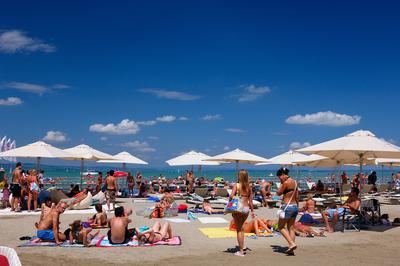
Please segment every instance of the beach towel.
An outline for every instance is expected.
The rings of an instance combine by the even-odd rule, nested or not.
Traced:
[[[40,239],[36,237],[34,237],[29,241],[21,244],[17,247],[56,247],[58,246],[56,243],[52,242],[44,242],[40,241]],[[82,244],[70,244],[70,242],[68,241],[66,241],[60,245],[59,246],[59,247],[72,248],[81,248],[86,247]],[[92,240],[89,246],[96,246],[96,244],[100,241],[101,237],[102,236],[95,236]]]
[[[228,221],[221,217],[198,217],[198,219],[201,223],[206,224],[217,224],[228,223]]]
[[[137,240],[133,240],[128,243],[124,244],[110,244],[110,243],[107,236],[102,236],[104,237],[101,237],[96,246],[99,247],[140,247],[140,246]],[[178,246],[181,245],[181,238],[178,236],[176,236],[171,239],[167,241],[160,241],[156,243],[152,244],[147,244],[141,246],[148,247],[160,245],[174,246]]]
[[[190,223],[190,221],[186,219],[178,218],[165,218],[163,219],[172,223]]]
[[[197,209],[191,209],[189,210],[193,213],[199,213],[204,214],[211,215],[211,214],[208,214],[210,213],[203,211],[205,210]],[[224,214],[224,211],[218,211],[220,212],[212,213],[213,214],[212,215],[217,214]]]
[[[220,227],[218,228],[199,228],[200,231],[209,238],[234,238],[237,236],[236,231],[232,231],[227,228]],[[265,232],[261,234],[264,237],[271,237],[275,235],[272,233]],[[253,233],[245,233],[245,236],[257,236]]]

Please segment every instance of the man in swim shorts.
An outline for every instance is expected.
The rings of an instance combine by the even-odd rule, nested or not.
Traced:
[[[128,225],[131,221],[128,217],[132,212],[132,208],[129,212],[125,212],[124,208],[121,206],[122,207],[117,207],[115,210],[115,217],[114,217],[109,221],[109,225],[110,229],[107,234],[110,244],[123,244],[127,243],[131,240],[135,233],[135,229],[128,229]]]
[[[21,188],[22,176],[22,163],[18,162],[13,172],[12,173],[12,182],[10,186],[11,194],[12,192],[11,209],[13,211],[19,211],[19,203],[21,198],[22,186]]]
[[[59,231],[59,219],[60,215],[64,212],[68,205],[64,202],[60,202],[55,208],[51,209],[50,213],[45,216],[40,222],[37,226],[37,237],[43,241],[55,242],[58,245],[63,243],[66,239],[65,235]]]
[[[110,170],[108,175],[105,180],[106,186],[105,194],[107,203],[108,211],[111,211],[110,208],[110,201],[113,205],[113,209],[112,210],[115,210],[115,204],[116,192],[118,188],[117,182],[117,178],[115,177],[114,176],[114,171],[112,170]]]
[[[361,203],[361,199],[359,197],[359,189],[355,187],[351,189],[351,193],[346,201],[343,206],[338,206],[335,208],[327,208],[325,211],[321,212],[324,221],[326,225],[326,230],[329,232],[334,232],[335,228],[340,216],[342,216],[345,214],[352,214],[356,213],[359,209]],[[331,220],[331,223],[329,223],[329,220]]]

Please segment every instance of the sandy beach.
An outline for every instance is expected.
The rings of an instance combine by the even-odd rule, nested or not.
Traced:
[[[233,256],[232,251],[237,245],[236,238],[225,238],[211,239],[201,233],[197,228],[206,227],[225,227],[225,224],[203,224],[198,221],[187,223],[172,223],[174,234],[182,237],[182,246],[132,247],[110,248],[94,248],[28,247],[21,248],[16,246],[22,243],[18,238],[26,235],[31,236],[35,235],[34,223],[38,218],[37,214],[29,216],[14,216],[0,217],[0,229],[3,233],[0,240],[0,244],[16,248],[23,265],[54,265],[55,261],[57,265],[117,265],[121,264],[138,265],[204,265],[204,259],[209,263],[237,265],[250,262],[254,265],[268,264],[277,265],[293,265],[294,263],[302,265],[314,265],[323,263],[325,265],[353,264],[366,265],[398,265],[399,254],[396,247],[400,234],[400,227],[386,227],[378,226],[359,232],[349,231],[330,234],[325,238],[296,238],[299,248],[294,256],[288,256],[282,253],[286,244],[282,236],[254,239],[246,238],[246,244],[251,249],[244,258]],[[133,221],[130,227],[137,227],[145,225],[150,225],[155,221],[135,215],[136,210],[153,205],[148,203],[133,203],[127,199],[121,199],[123,207],[134,207],[134,212],[131,217]],[[85,220],[89,215],[66,214],[61,216],[61,230],[65,230],[70,222],[76,219]],[[391,218],[400,216],[400,205],[382,205],[382,213],[388,213]],[[276,209],[261,208],[255,211],[259,217],[275,218]],[[231,216],[217,215],[229,221]],[[180,214],[179,218],[185,218],[185,214]],[[101,234],[105,234],[107,230],[101,230]]]

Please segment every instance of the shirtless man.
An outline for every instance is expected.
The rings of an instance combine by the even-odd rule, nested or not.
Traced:
[[[271,182],[269,182],[265,181],[261,183],[261,191],[263,203],[263,206],[268,206],[267,199],[270,199],[272,195],[271,194],[271,188],[273,184],[272,180]]]
[[[40,219],[38,223],[35,223],[36,228],[38,228],[39,223],[48,215],[55,206],[55,204],[51,202],[51,198],[47,197],[46,197],[45,201],[41,206],[41,212]]]
[[[312,197],[313,196],[311,196],[306,199],[305,204],[303,208],[303,212],[310,213],[315,213],[316,211],[316,206],[315,202]]]
[[[194,184],[194,180],[193,171],[189,171],[187,174],[186,178],[186,182],[187,190],[188,194],[192,193],[193,188]]]
[[[40,240],[54,242],[58,245],[63,243],[66,239],[65,235],[61,232],[59,230],[59,218],[62,213],[64,213],[65,209],[67,208],[67,204],[64,202],[60,202],[55,208],[51,209],[50,213],[46,216],[40,222],[37,227],[37,236]]]
[[[12,173],[12,182],[10,188],[12,195],[11,205],[11,210],[14,211],[20,211],[19,208],[19,203],[21,196],[22,189],[21,191],[22,173],[21,174],[22,169],[22,163],[18,162],[13,172]]]
[[[331,209],[329,208],[321,213],[324,221],[326,225],[326,230],[329,232],[334,232],[335,228],[336,225],[339,219],[339,217],[343,215],[343,213],[352,213],[352,214],[356,213],[359,209],[361,202],[361,200],[358,195],[359,195],[359,189],[357,188],[352,188],[351,193],[347,200],[346,201],[342,207],[336,208]],[[329,219],[331,219],[331,224],[329,223]]]
[[[108,211],[116,210],[115,209],[115,203],[116,193],[118,189],[117,180],[117,178],[112,175],[114,175],[114,171],[112,170],[110,170],[108,175],[105,180],[106,186],[105,196],[106,196]],[[110,209],[110,203],[111,201],[113,205],[113,209],[111,210]]]
[[[132,221],[127,217],[132,213],[132,209],[129,210],[129,212],[125,212],[124,208],[122,206],[120,207],[115,208],[115,217],[114,217],[109,221],[109,225],[110,229],[107,234],[109,242],[112,244],[122,244],[127,243],[131,240],[135,233],[134,229],[128,230],[128,224]]]

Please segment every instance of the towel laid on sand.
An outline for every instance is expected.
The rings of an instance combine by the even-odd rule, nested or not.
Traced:
[[[204,211],[205,210],[197,209],[191,209],[189,210],[193,213],[198,213],[210,215],[209,213]],[[212,212],[213,216],[215,214],[224,214],[224,211],[219,211],[221,212],[213,213]]]
[[[206,224],[217,224],[228,223],[228,221],[221,217],[198,217],[198,219],[201,223]]]
[[[140,246],[137,240],[133,241],[133,240],[126,244],[110,244],[110,243],[107,236],[103,236],[98,242],[96,246],[99,247],[138,247]],[[161,245],[176,246],[181,245],[181,238],[178,236],[176,236],[171,239],[167,241],[160,241],[156,243],[152,244],[148,244],[142,245],[146,247]]]
[[[220,227],[218,228],[199,228],[200,231],[209,238],[232,238],[237,236],[236,231],[232,231],[227,228]],[[270,237],[275,236],[273,235],[275,234],[266,232],[261,235],[264,237]],[[245,233],[245,236],[255,236],[255,234],[253,233]]]
[[[17,247],[58,247],[56,246],[62,247],[66,247],[81,248],[86,247],[82,244],[70,244],[70,242],[68,241],[66,241],[60,245],[55,244],[57,243],[51,242],[45,242],[36,237],[35,237],[31,239],[31,240],[20,245]],[[96,246],[96,245],[99,241],[102,238],[99,236],[97,236],[93,238],[89,246]]]

